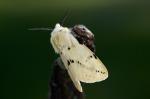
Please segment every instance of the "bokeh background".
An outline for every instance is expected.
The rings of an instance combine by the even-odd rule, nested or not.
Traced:
[[[86,94],[86,99],[150,99],[150,2],[147,0],[12,0],[0,0],[0,70],[1,75],[0,82],[0,88],[1,92],[0,99],[47,99],[48,89],[48,83],[53,68],[51,65],[58,56],[55,54],[49,41],[50,35],[50,31],[32,31],[28,30],[29,28],[40,27],[54,27],[56,23],[61,21],[68,8],[70,11],[68,19],[64,22],[65,26],[71,27],[77,24],[83,24],[87,26],[95,35],[96,53],[107,67],[109,71],[109,78],[105,81],[93,84],[84,84],[83,88]]]

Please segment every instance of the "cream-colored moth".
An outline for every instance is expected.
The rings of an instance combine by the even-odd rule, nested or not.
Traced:
[[[71,30],[69,28],[61,26],[60,24],[56,24],[56,25],[51,34],[51,36],[50,40],[53,47],[56,53],[59,54],[65,67],[68,72],[68,73],[76,88],[81,92],[83,92],[82,87],[80,83],[80,82],[91,83],[98,82],[104,80],[108,77],[108,72],[105,66],[104,65],[96,55],[87,47],[83,44],[80,44],[76,38],[71,34]],[[85,26],[85,28],[89,33],[90,31]]]

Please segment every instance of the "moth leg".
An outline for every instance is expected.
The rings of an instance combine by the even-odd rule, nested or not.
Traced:
[[[74,75],[68,70],[68,75],[69,73],[70,77],[78,91],[83,92],[82,87],[80,81],[76,79]]]

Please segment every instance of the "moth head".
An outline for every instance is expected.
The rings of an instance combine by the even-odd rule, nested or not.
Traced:
[[[60,53],[60,49],[62,49],[67,40],[67,39],[64,38],[66,37],[67,38],[68,37],[64,35],[71,32],[70,31],[67,27],[65,27],[61,26],[58,22],[55,26],[55,27],[51,33],[51,36],[50,41],[56,53]]]
[[[65,33],[69,31],[70,30],[66,27],[61,26],[58,22],[55,26],[54,31],[53,29],[52,33],[63,32]]]
[[[75,25],[72,29],[72,34],[76,37],[80,44],[84,44],[85,45],[89,48],[90,48],[91,51],[95,52],[94,39],[94,35],[86,26],[82,25]]]

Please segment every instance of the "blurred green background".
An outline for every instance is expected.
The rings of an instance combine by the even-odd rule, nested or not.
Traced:
[[[83,24],[87,26],[95,35],[96,42],[96,53],[107,67],[109,71],[109,78],[105,81],[93,84],[84,84],[83,88],[86,94],[86,99],[150,99],[150,39],[150,2],[147,0],[12,0],[0,0],[0,54],[1,58],[0,67],[0,72],[2,77],[0,79],[1,86],[0,88],[1,92],[0,99],[47,99],[48,89],[48,83],[52,69],[51,64],[59,56],[55,54],[49,41],[50,35],[50,31],[29,31],[28,28],[39,27],[54,27],[56,23],[61,21],[64,15],[69,8],[71,10],[68,18],[65,22],[65,26],[71,27],[77,24]]]

